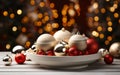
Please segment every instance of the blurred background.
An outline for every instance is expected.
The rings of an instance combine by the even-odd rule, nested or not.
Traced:
[[[33,45],[39,35],[46,33],[54,34],[55,32],[63,27],[71,32],[79,31],[81,34],[85,34],[88,37],[92,37],[96,39],[101,47],[105,48],[109,48],[112,43],[115,42],[119,42],[120,40],[120,0],[73,0],[26,0],[0,0],[0,51],[11,51],[13,47],[17,45],[21,45],[25,47],[26,49],[32,46]]]

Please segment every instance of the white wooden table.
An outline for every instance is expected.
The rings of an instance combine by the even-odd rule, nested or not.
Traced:
[[[23,75],[21,74],[28,75],[69,75],[67,74],[72,75],[91,75],[95,74],[100,75],[102,74],[107,75],[105,74],[110,75],[120,75],[120,59],[115,59],[112,65],[106,65],[103,61],[97,62],[91,64],[87,67],[82,69],[72,70],[65,70],[51,69],[47,69],[39,67],[39,65],[34,63],[35,62],[30,61],[26,61],[25,64],[20,65],[18,64],[13,60],[12,65],[10,66],[5,66],[3,62],[2,63],[2,58],[7,54],[11,55],[11,53],[9,52],[0,52],[0,75],[5,75],[3,74],[12,75]]]

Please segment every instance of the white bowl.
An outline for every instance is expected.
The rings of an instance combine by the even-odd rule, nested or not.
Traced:
[[[101,54],[99,53],[89,55],[77,56],[50,56],[40,55],[32,54],[28,53],[27,56],[29,58],[34,62],[43,66],[48,67],[60,67],[58,68],[63,67],[67,67],[78,66],[82,66],[87,65],[96,61],[101,58]]]

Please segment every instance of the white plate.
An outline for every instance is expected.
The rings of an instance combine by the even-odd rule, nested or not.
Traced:
[[[84,67],[91,63],[92,63],[96,61],[101,58],[101,54],[99,53],[89,55],[77,56],[46,56],[42,55],[30,54],[28,52],[27,57],[29,58],[34,62],[41,65],[43,67],[57,67],[61,68],[66,67],[76,67],[74,66],[78,67],[79,66]]]

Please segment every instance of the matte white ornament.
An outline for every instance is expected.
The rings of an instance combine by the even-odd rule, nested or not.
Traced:
[[[43,34],[39,36],[36,42],[36,46],[37,50],[41,49],[45,51],[49,50],[50,48],[54,47],[55,43],[56,45],[56,40],[55,39],[52,35],[48,34]]]
[[[77,34],[74,35],[70,37],[72,38],[70,38],[68,43],[70,47],[75,45],[79,50],[85,50],[87,46],[87,40],[84,36]]]
[[[68,41],[72,34],[67,30],[64,29],[66,28],[62,28],[62,29],[58,31],[53,35],[56,40],[57,42],[58,40],[58,42],[63,40],[64,41],[68,42]]]

